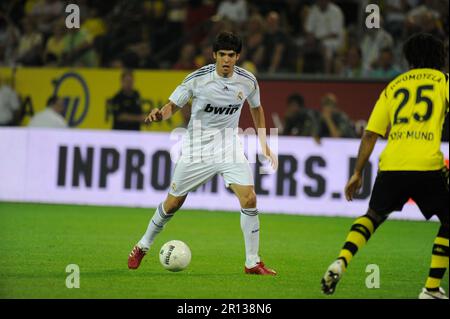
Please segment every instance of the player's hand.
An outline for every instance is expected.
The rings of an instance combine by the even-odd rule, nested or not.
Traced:
[[[361,188],[362,184],[362,179],[361,174],[357,173],[354,173],[351,177],[346,186],[345,187],[345,194],[346,198],[348,201],[352,201],[353,198],[355,193]]]
[[[157,108],[156,108],[152,110],[151,111],[146,117],[144,121],[144,122],[148,124],[152,122],[158,122],[162,121],[163,117],[161,110]]]
[[[278,156],[271,151],[269,147],[267,147],[265,152],[263,152],[263,155],[269,160],[270,164],[274,171],[276,171],[278,167]]]

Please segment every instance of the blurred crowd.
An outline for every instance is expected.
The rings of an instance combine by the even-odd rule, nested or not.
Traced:
[[[448,16],[449,2],[445,0],[334,0],[224,0],[220,1],[202,0],[119,0],[102,1],[86,0],[71,0],[80,7],[81,28],[67,29],[65,23],[67,1],[55,0],[12,0],[0,2],[0,65],[106,67],[122,67],[126,68],[191,70],[212,62],[212,41],[217,32],[225,29],[235,31],[243,37],[245,43],[239,64],[251,71],[260,73],[332,74],[350,78],[365,77],[391,78],[406,69],[401,56],[401,42],[413,32],[426,31],[444,39],[448,47]],[[369,29],[365,27],[366,15],[365,8],[368,3],[378,4],[381,12],[380,28]]]
[[[345,113],[339,109],[337,97],[332,93],[327,93],[322,96],[320,105],[320,109],[315,109],[307,106],[302,95],[295,93],[288,97],[286,111],[284,118],[284,123],[280,125],[279,129],[281,129],[282,135],[293,136],[304,136],[313,137],[317,143],[320,143],[320,139],[325,137],[338,138],[354,138],[362,136],[362,130],[359,130]]]
[[[122,69],[121,88],[109,103],[114,119],[113,129],[139,130],[144,115],[139,102],[140,95],[133,87],[133,74],[128,69],[192,70],[213,62],[212,43],[217,33],[224,30],[234,31],[243,38],[244,44],[239,64],[253,73],[267,74],[311,74],[349,78],[377,78],[389,80],[407,69],[401,53],[401,46],[404,40],[413,33],[422,31],[430,33],[442,39],[448,49],[448,33],[449,0],[195,0],[113,0],[105,1],[83,0],[13,0],[0,2],[0,66],[95,67],[118,68]],[[353,122],[339,107],[339,102],[333,92],[324,92],[319,107],[308,107],[299,92],[294,92],[286,101],[284,115],[275,124],[283,135],[313,137],[319,144],[322,137],[352,138],[361,136],[366,123]],[[20,102],[12,89],[0,80],[0,125],[17,125],[20,121]],[[36,126],[45,125],[64,126],[60,97],[49,97],[48,107],[32,123]],[[66,6],[70,3],[77,4],[80,10],[80,28],[69,29],[66,25]],[[377,4],[380,9],[380,28],[366,28],[367,4]],[[442,139],[448,140],[448,116]]]

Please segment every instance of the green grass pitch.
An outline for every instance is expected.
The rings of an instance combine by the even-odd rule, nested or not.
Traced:
[[[243,273],[244,247],[238,213],[183,210],[176,215],[157,238],[153,247],[137,271],[127,269],[127,257],[133,245],[138,241],[145,230],[154,209],[10,203],[2,202],[0,208],[0,298],[181,298],[267,298],[271,299],[336,298],[417,298],[428,273],[432,244],[439,227],[438,223],[388,220],[356,256],[333,296],[324,296],[320,290],[320,280],[328,265],[337,256],[353,220],[349,218],[296,216],[272,214],[260,214],[261,229],[260,254],[267,265],[277,270],[277,277],[248,276]],[[164,270],[159,262],[158,253],[163,243],[173,239],[183,240],[190,246],[193,255],[191,265],[184,271],[175,274]],[[77,264],[80,268],[80,288],[68,289],[65,284],[68,275],[65,271],[67,264]],[[378,264],[380,272],[380,287],[370,289],[365,286],[368,264]],[[448,291],[448,271],[443,282],[443,288]]]

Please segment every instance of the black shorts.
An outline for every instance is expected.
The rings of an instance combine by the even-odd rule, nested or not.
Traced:
[[[410,198],[414,200],[427,220],[436,214],[442,223],[448,223],[449,219],[449,197],[448,170],[446,168],[438,171],[379,171],[377,175],[369,205],[370,209],[383,216],[387,215],[394,211],[401,211],[404,205]]]

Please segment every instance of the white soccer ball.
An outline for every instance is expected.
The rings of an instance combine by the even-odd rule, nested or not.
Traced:
[[[187,268],[190,263],[191,259],[191,252],[189,247],[183,242],[179,240],[171,240],[163,245],[160,250],[159,256],[162,266],[167,270],[175,272],[183,270]]]

